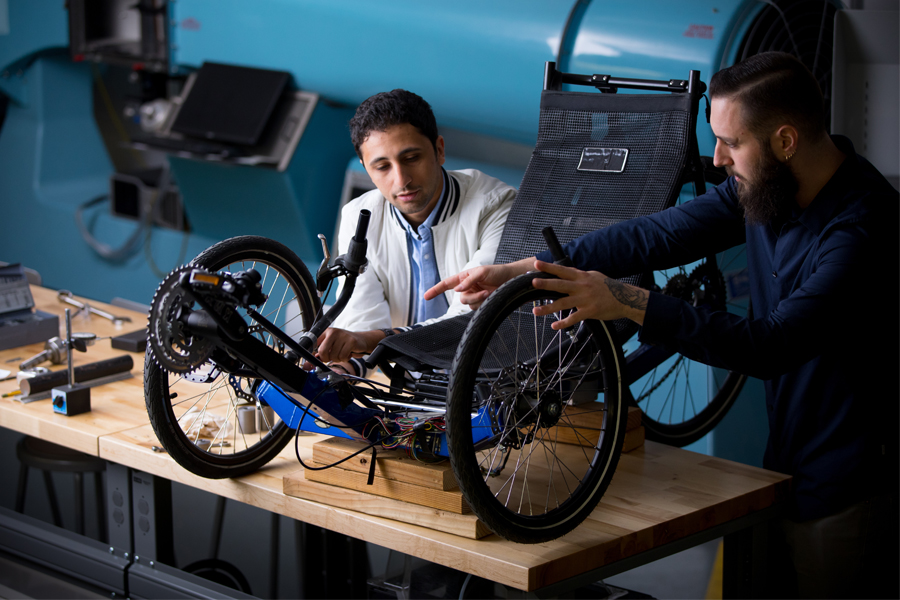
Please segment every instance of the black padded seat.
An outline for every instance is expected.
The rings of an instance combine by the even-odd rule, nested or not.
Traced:
[[[457,347],[472,315],[464,314],[429,326],[417,328],[385,338],[379,343],[379,348],[383,347],[386,350],[376,351],[390,357],[391,361],[409,371],[422,371],[428,368],[439,369],[449,369],[455,355]],[[373,353],[373,360],[377,361],[379,355]]]
[[[106,539],[106,529],[102,475],[106,468],[106,460],[27,435],[18,442],[16,450],[20,468],[15,510],[20,513],[24,512],[29,467],[42,471],[55,525],[62,528],[62,519],[58,500],[50,472],[65,472],[74,474],[75,484],[75,492],[72,500],[75,516],[75,532],[84,535],[83,473],[94,473],[97,513],[101,541]]]

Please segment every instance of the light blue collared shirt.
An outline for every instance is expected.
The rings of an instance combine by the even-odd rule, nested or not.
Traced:
[[[412,271],[412,288],[413,292],[412,307],[413,324],[444,315],[450,307],[443,293],[430,301],[424,301],[424,292],[441,281],[434,249],[434,244],[431,228],[441,211],[442,206],[447,196],[448,180],[444,175],[442,193],[438,202],[425,221],[414,230],[409,223],[392,205],[393,209],[406,229],[408,253]]]

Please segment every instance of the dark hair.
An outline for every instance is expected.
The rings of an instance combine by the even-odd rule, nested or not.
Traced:
[[[741,104],[750,131],[758,138],[765,138],[779,125],[787,123],[797,128],[801,134],[813,140],[819,139],[826,131],[824,100],[818,84],[811,72],[794,56],[781,52],[766,52],[751,57],[737,64],[719,71],[712,76],[709,88],[710,98],[727,97],[737,99]]]
[[[362,160],[361,147],[372,131],[384,131],[393,125],[411,124],[429,139],[435,149],[438,136],[436,121],[430,105],[423,99],[414,93],[401,89],[396,89],[389,92],[380,93],[372,96],[361,103],[349,124],[352,142],[358,155]]]

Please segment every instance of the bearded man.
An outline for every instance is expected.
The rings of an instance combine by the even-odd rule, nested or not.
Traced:
[[[714,163],[728,171],[730,178],[710,192],[676,208],[595,231],[564,247],[577,269],[553,265],[549,252],[514,263],[469,269],[440,282],[425,297],[451,288],[460,293],[462,302],[477,307],[500,283],[533,269],[550,272],[560,279],[534,279],[533,286],[568,294],[550,305],[533,308],[537,316],[575,309],[553,327],[560,330],[585,319],[629,318],[641,325],[640,341],[668,346],[691,359],[764,379],[769,428],[764,467],[794,476],[786,516],[772,531],[788,545],[782,564],[797,587],[776,589],[781,597],[897,597],[898,531],[898,393],[898,193],[845,137],[827,135],[823,98],[814,77],[798,60],[785,53],[764,53],[716,73],[710,81],[711,126],[717,140]],[[746,242],[754,319],[708,310],[674,298],[624,284],[614,278],[696,260]]]

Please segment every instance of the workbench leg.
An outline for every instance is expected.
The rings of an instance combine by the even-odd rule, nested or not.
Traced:
[[[210,556],[214,559],[218,559],[219,555],[222,531],[223,529],[225,508],[226,498],[217,495],[214,513],[212,533],[210,548]]]
[[[276,513],[271,513],[270,559],[269,584],[268,598],[277,598],[279,566],[280,556],[279,550],[280,538],[280,516]]]
[[[365,542],[308,524],[302,524],[302,564],[304,576],[301,585],[304,598],[367,598],[368,560]]]
[[[100,501],[104,497],[103,490],[103,472],[94,472],[94,481],[98,529],[99,541],[107,541],[107,515],[104,509],[104,502]]]
[[[132,512],[134,516],[134,560],[155,561],[175,567],[173,532],[171,485],[169,480],[138,471],[132,471],[131,478],[132,502]]]
[[[724,536],[723,577],[723,598],[763,598],[774,597],[778,594],[771,589],[772,583],[769,571],[767,557],[769,546],[769,522],[764,522]]]
[[[107,479],[107,516],[108,541],[111,553],[129,559],[133,554],[132,502],[130,480],[130,468],[108,461],[106,473]]]

